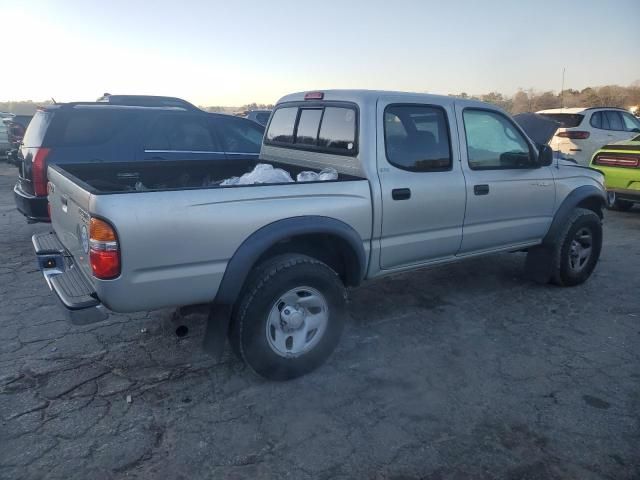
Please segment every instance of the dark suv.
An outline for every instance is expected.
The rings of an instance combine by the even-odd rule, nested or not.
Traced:
[[[170,97],[159,97],[118,95],[104,98],[97,102],[79,102],[47,106],[38,110],[29,125],[18,153],[19,178],[14,190],[16,206],[29,222],[49,222],[47,195],[47,165],[91,162],[102,163],[159,160],[170,162],[240,158],[254,158],[259,154],[264,128],[252,121],[227,115],[207,113],[183,100]]]

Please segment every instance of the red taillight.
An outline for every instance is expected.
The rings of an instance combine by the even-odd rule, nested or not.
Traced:
[[[590,132],[586,131],[562,131],[564,132],[559,132],[555,135],[562,138],[577,139],[585,139],[589,138],[590,134]]]
[[[47,196],[47,191],[46,164],[46,159],[50,152],[50,148],[38,148],[32,160],[32,177],[35,196]]]
[[[324,96],[324,92],[309,92],[304,95],[304,100],[322,100]]]
[[[112,279],[116,277],[120,274],[120,260],[118,239],[115,231],[110,224],[102,220],[95,218],[91,218],[90,223],[89,240],[89,254],[92,271],[94,276],[99,279]]]
[[[640,157],[628,156],[619,156],[607,154],[601,154],[595,157],[593,162],[595,165],[606,166],[611,166],[631,168],[636,168],[640,166]]]
[[[90,250],[90,261],[93,273],[94,276],[99,279],[112,279],[116,277],[120,274],[119,257],[119,253],[116,251],[99,251],[92,248]]]

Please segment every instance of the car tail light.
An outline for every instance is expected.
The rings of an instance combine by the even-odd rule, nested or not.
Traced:
[[[119,246],[116,232],[110,224],[105,221],[95,218],[90,218],[89,245],[89,254],[92,271],[94,276],[99,279],[111,279],[117,277],[120,273],[120,261]]]
[[[322,100],[324,96],[324,92],[309,92],[304,95],[304,100]]]
[[[590,132],[586,131],[562,131],[564,132],[559,132],[555,135],[562,138],[577,139],[588,139],[590,135]]]
[[[50,148],[38,148],[33,158],[32,165],[32,176],[35,196],[47,196],[46,159],[50,152]]]
[[[631,168],[636,168],[640,166],[640,157],[636,156],[624,156],[605,154],[600,154],[596,156],[593,162],[595,165],[606,166],[611,166]]]

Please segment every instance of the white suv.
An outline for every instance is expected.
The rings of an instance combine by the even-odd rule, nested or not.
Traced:
[[[588,166],[591,158],[596,150],[607,144],[632,138],[640,133],[640,120],[626,110],[620,108],[598,107],[591,108],[569,108],[544,110],[537,113],[560,123],[560,126],[549,143],[554,151],[559,151],[565,157],[571,159],[584,166]]]

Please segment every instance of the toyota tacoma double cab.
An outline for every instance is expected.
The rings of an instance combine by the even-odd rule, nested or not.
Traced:
[[[565,286],[579,285],[590,276],[598,260],[602,244],[602,218],[606,197],[602,174],[590,168],[554,162],[550,147],[534,143],[521,127],[496,106],[470,100],[422,94],[355,90],[293,93],[279,100],[271,116],[258,158],[231,158],[207,162],[143,162],[55,164],[49,167],[48,195],[53,232],[33,236],[33,244],[44,276],[73,321],[83,323],[105,319],[109,311],[124,312],[203,304],[210,308],[204,346],[219,355],[228,336],[233,351],[255,372],[269,379],[289,379],[308,373],[323,363],[338,344],[346,316],[347,288],[384,275],[506,251],[528,251],[525,267],[533,280]],[[224,181],[251,171],[259,164],[295,175],[331,168],[339,174],[330,180],[248,183]],[[131,188],[132,182],[142,182],[144,189]]]

